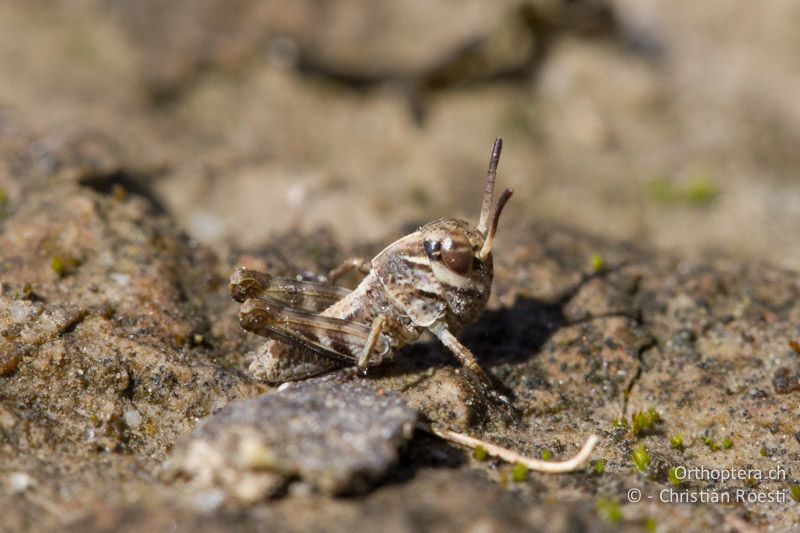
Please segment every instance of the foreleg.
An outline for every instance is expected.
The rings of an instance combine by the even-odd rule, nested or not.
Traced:
[[[449,351],[454,354],[461,364],[472,371],[489,389],[493,388],[492,382],[488,376],[478,363],[475,357],[468,348],[463,345],[458,340],[449,330],[446,326],[441,326],[431,330],[436,335]]]
[[[378,315],[374,320],[372,324],[371,329],[357,363],[359,369],[364,373],[369,365],[369,363],[372,355],[379,340],[383,325],[386,319],[384,315]]]

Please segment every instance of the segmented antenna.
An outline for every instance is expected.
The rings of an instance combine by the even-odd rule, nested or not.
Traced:
[[[492,248],[494,237],[496,233],[500,216],[506,203],[511,197],[514,189],[508,188],[502,194],[498,200],[494,210],[490,225],[482,248],[481,249],[479,256],[481,260],[485,260],[490,253]]]
[[[494,143],[487,173],[486,187],[484,192],[483,201],[479,222],[477,228],[484,236],[487,236],[487,225],[489,221],[495,181],[496,177],[498,164],[502,149],[502,138],[497,138]]]

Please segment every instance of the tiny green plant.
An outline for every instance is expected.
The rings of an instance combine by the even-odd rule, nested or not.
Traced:
[[[592,269],[595,273],[601,273],[605,268],[605,261],[602,255],[598,253],[593,253],[590,258],[590,262]]]
[[[650,466],[651,457],[646,450],[644,444],[639,444],[633,451],[631,455],[632,460],[636,469],[641,472],[646,472]]]
[[[659,204],[686,205],[692,207],[703,207],[708,205],[718,198],[720,191],[712,178],[711,174],[707,172],[697,172],[686,180],[682,185],[664,176],[653,179],[647,184],[647,193],[652,201]]]
[[[594,463],[594,470],[598,475],[602,475],[604,473],[606,464],[605,460],[602,459],[598,460]]]
[[[694,176],[687,184],[685,191],[686,202],[691,205],[696,206],[704,206],[709,204],[719,196],[719,191],[716,185],[712,182],[710,176],[706,173],[702,173]]]
[[[488,452],[484,447],[479,445],[474,450],[473,455],[476,460],[481,461],[486,461],[488,457]]]
[[[80,264],[80,260],[74,257],[67,255],[61,256],[53,256],[50,262],[50,266],[53,272],[59,277],[63,277],[73,272]]]
[[[672,449],[683,449],[684,444],[683,443],[683,439],[682,434],[678,433],[669,437],[670,445]]]
[[[526,480],[528,473],[528,467],[524,464],[518,463],[514,465],[512,472],[512,479],[516,482],[521,482]]]
[[[66,272],[66,267],[64,262],[61,258],[56,256],[51,258],[51,268],[59,277],[63,276]]]
[[[552,459],[553,457],[553,452],[549,449],[543,449],[541,455],[541,456],[544,461],[548,461]]]
[[[660,416],[655,409],[651,407],[645,411],[639,411],[633,414],[632,419],[632,433],[636,436],[644,432],[652,430],[656,424],[658,424],[661,420]]]
[[[800,485],[792,485],[790,488],[790,494],[793,500],[800,502]]]
[[[615,418],[613,419],[612,420],[612,429],[621,429],[619,428],[628,429],[629,425],[627,421],[623,419],[619,418]]]
[[[681,485],[681,480],[677,474],[677,467],[671,467],[668,472],[668,480],[670,484],[677,487]]]
[[[715,452],[719,450],[720,448],[719,444],[713,440],[714,439],[708,436],[703,439],[704,444],[708,447],[710,451]]]
[[[606,521],[612,524],[619,522],[622,518],[622,512],[620,504],[618,502],[604,498],[597,499],[596,507],[601,517]]]
[[[731,438],[727,437],[725,437],[722,442],[722,448],[726,450],[732,448],[733,446],[733,442]]]

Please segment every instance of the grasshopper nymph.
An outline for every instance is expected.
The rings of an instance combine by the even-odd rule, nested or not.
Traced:
[[[478,227],[456,218],[441,218],[392,243],[369,262],[354,260],[333,271],[329,277],[331,281],[347,269],[359,268],[367,275],[353,291],[331,285],[286,279],[242,268],[236,270],[231,279],[231,294],[236,301],[241,302],[240,321],[244,329],[270,338],[257,353],[249,371],[271,384],[306,378],[348,364],[356,364],[362,371],[392,357],[397,350],[416,340],[425,328],[437,336],[462,364],[473,372],[488,386],[492,384],[471,352],[457,340],[455,334],[477,319],[489,298],[493,276],[492,247],[501,211],[514,191],[506,188],[492,210],[493,192],[502,143],[498,137],[492,149]]]

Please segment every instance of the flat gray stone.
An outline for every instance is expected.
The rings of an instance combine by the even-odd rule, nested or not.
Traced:
[[[376,389],[363,380],[336,375],[289,384],[277,391],[251,399],[232,403],[202,422],[167,465],[167,472],[189,479],[189,483],[201,491],[220,487],[235,500],[242,502],[258,501],[281,490],[289,479],[298,479],[319,493],[336,494],[362,491],[383,475],[398,459],[398,448],[404,445],[412,435],[417,415],[398,394]]]

